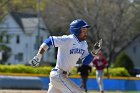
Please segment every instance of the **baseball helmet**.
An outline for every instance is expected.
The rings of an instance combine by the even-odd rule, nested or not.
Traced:
[[[81,19],[79,19],[72,21],[70,24],[70,33],[75,35],[79,35],[81,32],[81,28],[85,28],[83,27],[87,28],[91,27],[87,24],[87,22]]]

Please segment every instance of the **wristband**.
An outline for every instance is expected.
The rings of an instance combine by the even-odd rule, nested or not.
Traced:
[[[42,58],[42,54],[38,53],[36,56],[40,59]]]

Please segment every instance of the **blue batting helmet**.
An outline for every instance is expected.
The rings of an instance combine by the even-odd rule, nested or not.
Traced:
[[[79,35],[81,32],[81,28],[85,28],[83,27],[88,28],[89,28],[89,26],[86,21],[85,21],[81,19],[79,19],[72,21],[70,24],[70,33],[75,35]]]

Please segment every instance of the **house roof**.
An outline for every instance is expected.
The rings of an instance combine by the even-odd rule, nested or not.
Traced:
[[[22,31],[25,31],[25,29],[27,26],[30,27],[32,26],[32,28],[34,23],[34,26],[37,25],[38,22],[37,21],[38,17],[37,19],[37,14],[24,13],[14,12],[9,13],[11,14],[11,15],[20,27],[20,28],[24,30]],[[37,22],[32,22],[32,21],[36,21]],[[29,20],[31,21],[27,21],[27,19]]]

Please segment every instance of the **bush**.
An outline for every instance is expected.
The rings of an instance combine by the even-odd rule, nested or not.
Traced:
[[[34,68],[30,66],[18,65],[0,65],[0,72],[3,73],[21,73],[34,74],[49,74],[52,68],[53,67],[38,67]]]
[[[3,64],[6,62],[11,55],[11,48],[7,46],[3,45],[0,46],[0,51],[2,51],[2,60],[0,60],[0,63]]]
[[[108,72],[109,70],[109,75],[113,77],[116,76],[126,76],[126,77],[130,76],[130,75],[126,69],[122,67],[118,68],[109,68]],[[78,75],[77,72],[77,68],[74,68],[71,73],[71,75],[73,75],[77,76]],[[94,69],[92,69],[92,72],[88,75],[91,76],[96,76],[96,70]],[[107,69],[105,69],[104,71],[105,77],[108,73],[107,72]]]
[[[126,77],[130,76],[129,72],[124,68],[109,68],[109,75],[112,76],[128,76]],[[105,74],[107,74],[107,70],[105,68]]]
[[[114,67],[123,67],[129,72],[134,69],[134,65],[131,59],[124,53],[124,52],[120,54],[116,59],[114,65]]]
[[[0,73],[19,73],[23,74],[21,73],[32,74],[42,74],[49,75],[49,74],[53,67],[49,66],[39,67],[34,68],[29,66],[19,65],[0,65]],[[126,69],[124,68],[109,68],[110,77],[111,76],[130,76]],[[71,71],[71,75],[74,76],[79,76],[77,72],[77,68],[76,67]],[[95,75],[95,71],[96,70],[92,69],[92,73],[91,71],[90,76],[95,76],[96,74]],[[105,76],[107,74],[107,70],[105,68]]]

